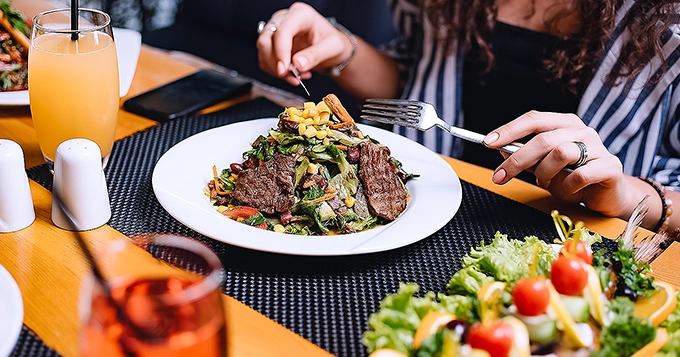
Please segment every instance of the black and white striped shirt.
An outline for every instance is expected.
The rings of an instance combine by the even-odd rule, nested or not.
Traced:
[[[654,58],[637,77],[611,84],[606,82],[607,75],[615,67],[620,52],[630,35],[622,23],[623,16],[635,0],[626,0],[617,18],[617,26],[611,39],[606,46],[606,53],[595,75],[580,99],[577,114],[585,124],[597,130],[603,142],[611,153],[617,155],[623,164],[624,172],[629,175],[653,177],[666,185],[680,187],[680,89],[680,27],[672,27],[664,34],[663,48],[668,66],[665,71],[659,58]],[[462,97],[461,93],[463,56],[462,51],[447,52],[437,40],[436,31],[418,5],[418,0],[388,0],[392,9],[393,19],[400,36],[398,41],[387,51],[398,60],[405,83],[402,98],[416,99],[432,103],[436,108],[441,118],[452,124],[463,127]],[[418,142],[437,152],[457,158],[462,154],[462,142],[440,130],[419,131],[396,126],[395,131]],[[661,77],[655,84],[648,80],[653,77]]]

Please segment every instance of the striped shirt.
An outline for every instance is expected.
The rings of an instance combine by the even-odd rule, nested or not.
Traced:
[[[680,84],[680,27],[674,27],[667,30],[663,38],[663,50],[668,67],[665,71],[661,60],[655,56],[637,77],[608,84],[605,77],[615,68],[619,54],[630,36],[622,21],[625,14],[635,0],[626,0],[617,17],[617,24],[611,39],[606,45],[606,52],[594,76],[580,99],[577,114],[585,124],[597,130],[602,141],[611,153],[617,156],[623,164],[625,175],[652,177],[665,185],[680,188],[680,92],[677,88]],[[404,85],[402,98],[414,99],[432,103],[442,119],[456,126],[464,126],[464,117],[462,109],[462,81],[463,51],[446,52],[444,47],[438,40],[437,31],[422,12],[417,0],[389,0],[395,25],[400,36],[386,51],[395,58],[399,65]],[[462,142],[440,130],[418,131],[402,127],[395,127],[395,132],[413,139],[435,151],[453,157],[460,157],[462,153]],[[661,78],[653,83],[649,78]]]

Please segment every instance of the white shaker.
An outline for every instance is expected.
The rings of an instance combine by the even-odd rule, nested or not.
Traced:
[[[35,212],[31,194],[27,175],[25,169],[24,155],[22,149],[18,143],[7,139],[0,139],[0,232],[12,232],[28,227],[35,219]]]
[[[94,229],[106,224],[111,216],[111,210],[104,172],[102,167],[101,152],[99,146],[91,140],[80,138],[65,140],[57,147],[54,164],[53,196],[52,209],[52,220],[55,225],[63,229],[79,231]]]

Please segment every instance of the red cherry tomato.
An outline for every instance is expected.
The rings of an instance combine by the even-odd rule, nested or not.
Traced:
[[[578,240],[570,239],[565,242],[563,247],[560,251],[560,255],[574,256],[580,258],[584,262],[592,266],[592,252],[588,248],[585,242]]]
[[[526,278],[519,281],[515,286],[513,292],[513,300],[519,313],[525,316],[535,316],[544,314],[549,303],[549,292],[545,278],[538,277],[536,278]]]
[[[469,328],[468,342],[472,348],[482,349],[488,352],[493,357],[507,357],[512,346],[513,342],[513,337],[511,327],[499,320],[497,320],[486,324],[478,323]]]
[[[560,256],[552,263],[550,275],[551,281],[557,291],[562,294],[572,296],[581,294],[587,283],[588,275],[580,259],[566,256]]]

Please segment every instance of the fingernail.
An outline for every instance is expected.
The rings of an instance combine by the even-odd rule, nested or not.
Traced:
[[[502,184],[504,181],[507,175],[505,170],[503,169],[498,169],[494,174],[492,178],[492,181],[496,184]]]
[[[297,63],[297,68],[301,71],[308,71],[307,66],[309,63],[308,59],[307,58],[303,56],[300,56],[295,58],[295,62]]]
[[[277,64],[277,72],[279,76],[284,76],[282,75],[286,74],[286,69],[284,64],[282,61],[278,61]]]
[[[499,136],[500,135],[496,132],[493,132],[489,134],[483,139],[483,141],[485,145],[489,145],[492,144],[498,140]]]

